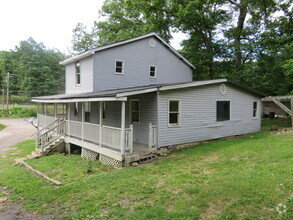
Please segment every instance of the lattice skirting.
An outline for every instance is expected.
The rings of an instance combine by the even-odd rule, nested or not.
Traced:
[[[119,161],[117,160],[102,154],[100,154],[100,158],[99,159],[103,165],[104,164],[109,165],[115,167],[122,167],[122,161]]]
[[[89,150],[85,148],[82,148],[81,157],[85,158],[89,160],[97,160],[99,154],[96,152]]]

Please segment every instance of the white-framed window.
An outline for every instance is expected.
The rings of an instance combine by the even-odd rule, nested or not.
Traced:
[[[216,112],[217,110],[216,115],[216,121],[226,121],[230,120],[230,112],[231,114],[230,109],[231,111],[230,106],[230,100],[220,100],[222,101],[217,101]]]
[[[139,99],[132,99],[134,100],[130,100],[130,115],[131,123],[140,123],[140,104]]]
[[[77,116],[79,112],[79,104],[80,103],[76,102],[74,104],[74,116]]]
[[[78,87],[81,83],[81,71],[80,67],[81,67],[80,61],[76,61],[78,62],[75,62],[75,68],[76,80],[76,84]]]
[[[253,119],[257,119],[258,117],[258,103],[259,102],[255,101],[253,103]]]
[[[169,102],[168,111],[169,109],[168,118],[169,126],[180,126],[180,114],[181,110],[180,103],[182,101],[174,99],[170,99]]]
[[[118,74],[124,74],[124,61],[120,60],[115,60],[115,73]]]
[[[91,107],[91,103],[89,102],[85,102],[84,105],[84,109],[85,107],[84,112],[85,122],[90,122],[90,117]]]
[[[157,73],[156,68],[156,66],[150,66],[149,73],[150,78],[156,78]]]

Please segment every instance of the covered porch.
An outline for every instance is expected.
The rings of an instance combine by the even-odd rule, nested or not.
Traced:
[[[139,108],[139,113],[132,114],[140,114],[136,117],[141,117],[139,123],[131,120],[131,111],[132,100],[138,100],[137,98],[143,100],[143,96],[147,99],[156,99],[155,93],[133,97],[108,97],[76,99],[56,100],[39,100],[38,124],[40,129],[39,129],[37,141],[37,147],[44,148],[59,138],[63,138],[67,146],[76,145],[80,147],[114,159],[118,161],[124,161],[125,157],[134,156],[141,156],[149,154],[157,148],[157,126],[152,121],[142,117],[140,113],[148,110],[142,110],[143,104]],[[153,105],[151,115],[156,111],[156,106]],[[50,137],[54,132],[55,138]]]

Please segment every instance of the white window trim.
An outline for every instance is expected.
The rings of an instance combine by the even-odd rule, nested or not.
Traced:
[[[120,60],[116,59],[115,62],[114,67],[115,65],[115,74],[120,75],[124,75],[124,70],[125,64],[124,60]],[[121,73],[117,72],[116,71],[116,62],[122,62],[122,72]]]
[[[134,124],[139,125],[141,121],[141,111],[140,100],[138,99],[130,99],[130,105],[129,109],[130,115],[129,120],[130,118],[130,124]],[[139,122],[133,122],[132,119],[132,102],[134,101],[138,101],[139,103]]]
[[[258,103],[257,104],[256,113],[256,117],[253,117],[253,115],[252,115],[252,119],[257,120],[258,118],[259,107],[259,103],[258,100],[253,100],[252,105],[252,109],[254,112],[254,102]]]
[[[168,100],[168,127],[181,127],[181,101],[182,103],[181,99],[177,99],[169,98]],[[171,124],[169,123],[170,121],[170,101],[178,101],[178,112],[179,116],[178,119],[178,123],[176,124]]]
[[[157,66],[155,65],[150,65],[149,68],[149,77],[153,79],[157,78]],[[153,76],[150,75],[151,71],[151,67],[155,67],[155,75]]]
[[[216,112],[215,113],[215,120],[217,123],[226,122],[232,121],[232,103],[231,99],[217,99],[215,105]],[[229,101],[230,103],[230,119],[228,120],[221,121],[217,121],[217,102],[219,101]]]
[[[76,87],[80,87],[81,84],[81,62],[80,61],[76,61],[74,64],[75,74],[75,83]],[[76,68],[76,63],[79,63],[80,65],[79,67],[80,71],[79,73],[77,73]],[[78,85],[77,80],[77,75],[79,75],[80,81],[80,82]]]

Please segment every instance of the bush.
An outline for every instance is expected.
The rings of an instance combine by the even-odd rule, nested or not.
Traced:
[[[11,109],[10,108],[8,113],[5,108],[3,113],[3,109],[0,109],[0,117],[32,117],[37,115],[37,111],[35,107],[17,107],[17,105],[14,105]]]

